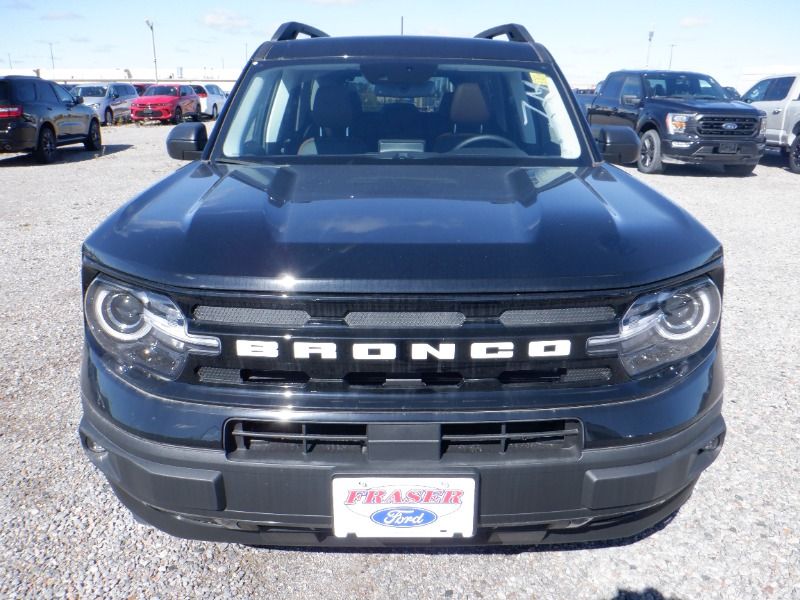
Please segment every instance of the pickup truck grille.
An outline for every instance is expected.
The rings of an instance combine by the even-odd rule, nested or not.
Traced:
[[[618,332],[618,320],[632,300],[629,296],[598,293],[595,297],[582,294],[563,297],[525,294],[421,297],[389,296],[338,297],[298,295],[209,296],[176,298],[186,314],[191,315],[190,332],[220,337],[223,352],[217,357],[193,355],[182,379],[185,383],[240,390],[261,396],[268,405],[271,395],[292,394],[339,399],[342,408],[408,408],[419,405],[429,408],[452,407],[454,394],[484,404],[510,402],[503,391],[604,386],[628,380],[615,357],[588,357],[585,352],[586,338]],[[356,346],[389,347],[389,354],[357,356]],[[299,345],[325,344],[331,355],[327,356],[316,348],[304,357],[297,349]],[[490,345],[497,356],[478,355],[475,346]],[[380,404],[380,398],[390,396],[396,401]],[[399,394],[409,401],[404,404],[395,400]]]
[[[698,134],[705,136],[740,137],[747,136],[752,136],[756,131],[759,125],[759,120],[754,117],[724,116],[704,116],[698,120]]]

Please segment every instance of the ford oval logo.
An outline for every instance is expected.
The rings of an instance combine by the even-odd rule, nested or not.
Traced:
[[[398,528],[410,528],[423,526],[435,522],[438,518],[436,514],[430,511],[419,508],[401,508],[396,507],[379,510],[373,513],[370,518],[375,523],[384,526]]]
[[[738,129],[738,124],[734,122],[727,122],[722,125],[722,129],[729,130],[733,130]]]

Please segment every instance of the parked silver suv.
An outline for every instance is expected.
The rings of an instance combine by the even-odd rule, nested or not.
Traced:
[[[111,125],[118,120],[130,120],[130,105],[132,100],[138,98],[138,94],[133,86],[127,83],[90,83],[76,86],[71,89],[74,96],[83,96],[85,104],[93,109],[103,125]]]
[[[743,100],[765,111],[767,116],[766,135],[767,146],[780,148],[783,154],[788,155],[790,169],[796,173],[800,173],[800,73],[796,73],[766,78],[760,81],[744,94]]]

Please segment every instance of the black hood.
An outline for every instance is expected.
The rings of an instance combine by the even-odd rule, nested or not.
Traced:
[[[714,99],[703,99],[688,97],[652,97],[647,100],[648,104],[662,107],[669,112],[707,113],[720,114],[727,114],[758,117],[763,112],[746,103],[741,101]]]
[[[406,161],[401,165],[297,165],[285,167],[191,164],[155,185],[108,218],[85,242],[85,255],[110,269],[169,286],[230,290],[396,293],[581,291],[635,286],[662,280],[702,266],[722,254],[719,242],[687,213],[656,192],[614,167],[577,168],[410,165]]]

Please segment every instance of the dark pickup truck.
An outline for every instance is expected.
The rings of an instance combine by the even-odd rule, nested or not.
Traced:
[[[666,163],[722,164],[727,172],[737,175],[747,175],[751,173],[763,154],[765,146],[765,113],[742,102],[730,100],[725,91],[712,77],[698,73],[669,71],[617,71],[608,76],[597,95],[578,97],[592,126],[622,125],[632,127],[641,138],[642,144],[637,166],[643,173],[661,173]]]

